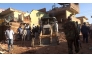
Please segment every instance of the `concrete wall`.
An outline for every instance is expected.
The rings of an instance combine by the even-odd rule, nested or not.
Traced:
[[[14,12],[10,13],[4,16],[4,18],[8,19],[10,15],[10,20],[14,19],[14,13],[12,13]]]
[[[60,22],[61,24],[61,19],[66,19],[66,14],[64,13],[61,14],[56,16],[56,17],[59,23]]]
[[[87,22],[88,21],[84,18],[83,17],[83,22]]]
[[[66,18],[68,18],[68,15],[69,17],[71,13],[72,14],[70,11],[66,10]]]
[[[82,24],[81,23],[80,19],[76,18],[74,14],[72,17],[72,21],[75,21],[76,22],[77,20],[78,24]],[[67,19],[69,15],[70,17],[70,14],[72,14],[70,11],[66,10],[66,17]]]
[[[2,19],[0,19],[0,26],[2,23],[3,22],[5,21]]]
[[[87,22],[87,20],[85,18],[81,17],[77,19],[80,19],[81,25],[85,22]]]
[[[81,20],[77,18],[74,16],[73,18],[72,16],[72,21],[75,21],[76,22],[77,20],[78,24],[81,24]]]
[[[25,13],[16,11],[13,12],[11,12],[4,16],[4,18],[8,19],[9,15],[11,18],[9,19],[13,20],[11,19],[18,20],[19,18],[23,20],[24,20],[24,15],[25,17],[29,15],[29,13]]]
[[[18,12],[14,12],[14,17],[18,19],[18,15],[22,14]]]
[[[72,21],[78,21],[78,24],[84,24],[82,23],[86,22],[88,21],[84,18],[76,18],[74,14],[72,17]],[[73,13],[67,10],[66,11],[66,17],[67,19],[69,15]]]
[[[27,16],[31,13],[25,13],[24,16]]]
[[[14,13],[12,13],[14,12],[10,13],[4,16],[5,17],[10,16],[14,17]]]
[[[48,17],[48,15],[42,12],[35,10],[33,10],[30,15],[31,19],[31,28],[33,24],[38,25],[39,25],[39,21],[41,18],[42,17]]]
[[[21,16],[21,18],[23,21],[23,14],[22,16],[21,14],[23,13],[21,12],[14,11],[16,12],[14,12],[14,16],[17,20],[19,17],[19,15],[21,15]],[[30,13],[25,13],[24,16],[28,16],[29,14]]]

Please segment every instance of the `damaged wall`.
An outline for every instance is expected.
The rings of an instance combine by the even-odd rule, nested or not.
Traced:
[[[43,17],[49,17],[49,15],[39,11],[35,10],[34,10],[30,13],[31,21],[31,28],[33,24],[38,25],[39,25],[39,20]]]

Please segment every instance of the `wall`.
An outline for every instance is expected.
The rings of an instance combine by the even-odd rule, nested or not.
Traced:
[[[72,21],[75,21],[76,22],[77,20],[78,24],[81,24],[81,20],[77,18],[74,16],[73,18],[72,16]]]
[[[81,25],[85,22],[87,22],[87,20],[85,18],[81,17],[77,19],[80,19]]]
[[[66,10],[66,18],[68,18],[68,15],[69,17],[71,13],[72,14],[70,11]]]
[[[14,14],[15,13],[11,12],[3,17],[6,18],[7,21],[9,19],[12,20],[14,19]],[[9,16],[10,16],[10,17],[9,18]]]
[[[38,25],[39,25],[39,19],[42,17],[48,17],[48,15],[42,12],[35,10],[34,10],[30,13],[31,21],[31,28],[33,24]]]
[[[80,19],[81,23],[82,26],[83,22],[83,18],[77,18]]]
[[[15,11],[14,13],[14,17],[17,19],[19,19],[19,15],[20,15],[22,20],[24,20],[23,16],[27,16],[30,14],[28,13],[26,13],[23,15],[22,12],[19,12]]]
[[[4,16],[5,17],[10,16],[14,17],[14,13],[12,13],[14,12],[10,13]]]
[[[60,22],[61,24],[61,19],[66,19],[66,14],[65,13],[61,13],[61,14],[56,16],[56,17],[59,23]]]
[[[72,21],[75,21],[76,22],[77,20],[78,24],[81,24],[81,20],[75,17],[75,15],[72,16]],[[72,14],[70,11],[66,10],[66,17],[67,19],[69,15],[70,17],[70,14]]]
[[[0,19],[0,26],[2,23],[3,22],[5,21],[2,19]]]
[[[25,13],[24,16],[27,16],[31,13]]]
[[[87,22],[88,21],[84,18],[83,17],[83,22]]]
[[[61,19],[66,19],[66,15],[64,11],[62,14],[61,12],[61,14],[56,16],[58,22],[58,26],[60,26],[58,28],[60,32],[62,28],[62,24]]]
[[[14,13],[14,17],[18,19],[18,15],[22,14],[20,13],[15,11]]]
[[[31,21],[30,15],[28,15],[23,18],[24,19],[23,22],[25,23],[29,23],[30,25]]]

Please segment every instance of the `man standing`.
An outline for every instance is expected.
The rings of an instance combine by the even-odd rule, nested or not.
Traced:
[[[28,28],[27,31],[27,40],[30,40],[31,30],[31,28]]]
[[[79,45],[78,40],[80,39],[75,37],[79,36],[77,27],[75,23],[76,22],[71,21],[71,18],[72,14],[67,18],[69,19],[66,19],[64,24],[63,25],[64,33],[65,33],[68,46],[68,52],[69,54],[73,54],[73,43],[75,47],[75,52],[78,53],[79,51]]]
[[[25,43],[27,32],[26,28],[24,28],[22,32],[22,44],[25,45]]]
[[[23,30],[20,25],[17,31],[18,31],[19,40],[20,39],[22,39],[22,32]]]
[[[86,25],[86,23],[84,23],[81,28],[81,30],[83,37],[83,41],[84,43],[86,39],[86,43],[88,43],[88,39],[89,29]]]
[[[56,34],[58,35],[58,22],[56,20],[55,25]]]
[[[5,35],[8,42],[8,51],[9,53],[12,47],[13,49],[13,42],[14,36],[14,32],[11,28],[11,27],[10,25],[6,31],[5,30]]]

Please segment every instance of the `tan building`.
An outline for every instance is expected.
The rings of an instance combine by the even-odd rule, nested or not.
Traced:
[[[49,15],[52,16],[54,15],[57,19],[60,27],[62,25],[61,20],[62,19],[67,19],[70,14],[74,14],[72,17],[72,21],[78,21],[79,25],[81,23],[80,20],[75,17],[75,15],[79,13],[79,3],[57,3],[61,5],[61,7],[56,7],[51,10],[48,11]],[[58,28],[61,29],[61,27]]]
[[[43,11],[39,10],[32,10],[30,14],[31,20],[31,28],[33,24],[36,26],[40,24],[40,19],[43,17],[48,17],[50,16]]]
[[[77,17],[78,20],[79,18],[81,22],[81,26],[85,21],[87,23],[88,18],[84,17],[86,16],[80,16],[82,17]]]
[[[0,17],[3,19],[9,20],[8,19],[15,21],[20,20],[18,19],[24,20],[24,16],[25,17],[29,15],[29,13],[17,10],[12,8],[9,8],[5,10],[0,13]]]
[[[71,20],[76,22],[77,20],[78,24],[82,24],[80,19],[79,19],[74,16],[71,18],[73,19]]]
[[[67,19],[70,14],[74,14],[75,15],[79,13],[79,4],[77,3],[58,3],[62,6],[58,8],[59,7],[56,7],[53,9],[47,12],[50,14],[51,17],[54,13],[54,15],[58,20],[59,22],[63,17],[63,19]],[[74,15],[74,17],[75,17],[75,16]]]
[[[0,20],[1,18],[0,23],[1,25],[4,20],[8,22],[11,22],[12,23],[11,27],[14,31],[16,33],[18,26],[19,28],[20,22],[21,21],[24,23],[30,23],[31,21],[30,22],[31,19],[29,15],[29,13],[18,10],[11,8],[9,8],[5,10],[0,13]],[[17,21],[17,22],[16,23],[16,21]]]

